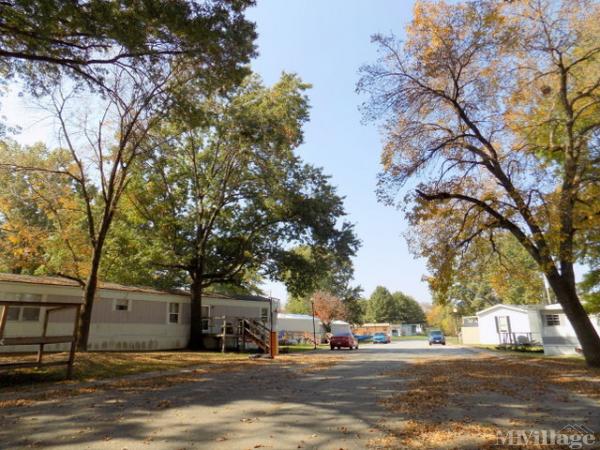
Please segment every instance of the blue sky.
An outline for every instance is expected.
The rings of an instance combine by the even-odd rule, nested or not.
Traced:
[[[305,143],[300,149],[300,155],[307,161],[324,168],[332,177],[332,182],[345,197],[349,220],[356,224],[356,231],[363,244],[355,260],[355,282],[365,289],[368,296],[378,284],[393,290],[401,290],[421,301],[429,301],[430,297],[426,284],[420,280],[425,273],[425,262],[414,258],[409,252],[402,234],[408,228],[401,212],[378,203],[375,194],[376,178],[379,168],[381,141],[376,124],[363,125],[358,107],[362,100],[354,91],[359,75],[359,67],[376,59],[376,47],[370,43],[370,36],[375,33],[393,33],[400,36],[412,13],[412,1],[304,0],[258,0],[258,5],[250,11],[249,18],[257,23],[259,56],[252,65],[268,84],[274,83],[283,71],[296,73],[313,87],[309,94],[312,106],[310,123],[305,127]],[[265,290],[282,299],[287,296],[281,284],[269,284]]]
[[[376,124],[363,125],[358,107],[362,100],[354,91],[360,65],[376,60],[376,47],[369,42],[371,34],[393,32],[400,36],[411,15],[413,2],[408,0],[379,0],[375,1],[353,0],[258,0],[258,5],[248,12],[249,18],[257,23],[259,56],[253,63],[253,68],[269,84],[274,83],[283,71],[296,73],[314,87],[309,91],[312,118],[305,128],[305,143],[298,151],[306,161],[325,168],[345,200],[349,220],[356,224],[356,231],[363,244],[355,260],[355,283],[361,285],[368,296],[378,284],[406,292],[420,301],[429,301],[430,297],[426,284],[420,280],[425,273],[425,263],[410,254],[402,234],[408,228],[400,212],[378,203],[375,194],[376,177],[378,172],[381,141]],[[2,111],[10,123],[19,124],[23,132],[15,138],[26,145],[39,141],[54,142],[52,124],[42,120],[41,112],[26,98],[19,97],[14,87],[9,95],[1,99]],[[278,283],[268,283],[265,292],[283,300],[287,297],[284,286]]]

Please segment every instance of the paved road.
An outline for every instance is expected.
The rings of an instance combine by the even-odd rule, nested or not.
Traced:
[[[517,360],[516,372],[529,368],[529,374],[507,372],[502,359],[486,363],[487,371],[476,371],[482,360],[467,361],[476,372],[450,403],[432,403],[436,396],[445,391],[431,385],[438,373],[445,371],[451,386],[467,374],[459,370],[463,360],[445,359],[454,356],[470,359],[483,352],[454,345],[429,347],[426,342],[414,340],[384,345],[363,345],[359,351],[324,351],[312,356],[313,360],[330,363],[322,367],[285,362],[285,357],[274,362],[252,363],[235,372],[229,365],[226,372],[179,372],[177,381],[161,375],[161,383],[144,386],[139,379],[125,386],[104,388],[92,393],[10,409],[0,409],[0,449],[27,448],[74,449],[193,449],[228,450],[267,448],[279,450],[298,449],[352,450],[375,448],[399,448],[396,440],[387,447],[380,446],[390,437],[403,436],[414,411],[407,417],[383,408],[377,399],[388,399],[416,381],[412,375],[408,378],[399,372],[417,359],[425,358],[426,364],[407,371],[410,375],[422,368],[418,386],[433,412],[440,412],[441,436],[430,417],[419,425],[419,433],[427,434],[427,443],[419,434],[417,442],[427,448],[479,448],[476,439],[483,432],[478,423],[492,423],[502,427],[530,427],[557,430],[566,424],[583,424],[600,431],[600,404],[595,400],[543,385],[537,381],[537,370],[545,370],[533,360]],[[299,356],[304,362],[310,357]],[[331,357],[338,359],[331,365]]]
[[[327,351],[325,357],[338,356],[341,360],[334,366],[321,371],[309,372],[301,371],[298,366],[263,365],[243,371],[205,375],[192,382],[150,390],[134,390],[130,392],[103,392],[75,397],[58,402],[47,402],[28,407],[0,411],[0,448],[111,449],[235,449],[258,448],[289,449],[367,449],[369,441],[381,435],[380,425],[385,412],[376,402],[378,396],[391,394],[397,381],[381,374],[387,371],[400,368],[406,361],[416,357],[435,357],[453,355],[471,355],[473,350],[450,345],[430,348],[424,341],[404,341],[386,345],[363,345],[359,351]]]

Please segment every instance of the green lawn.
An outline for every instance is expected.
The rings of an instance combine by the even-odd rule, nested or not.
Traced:
[[[392,336],[392,341],[396,341],[415,340],[427,340],[428,337],[425,335],[417,335],[413,336]]]
[[[306,352],[315,350],[313,344],[295,344],[293,345],[283,345],[279,346],[279,350],[281,354],[289,353]],[[321,350],[328,349],[328,344],[321,344],[317,346],[317,350]]]
[[[394,336],[392,337],[392,341],[401,341],[422,340],[427,340],[429,336],[425,335],[416,335],[414,336]],[[458,338],[455,336],[446,336],[446,339],[447,343],[452,344],[459,344]]]
[[[530,358],[534,358],[550,360],[568,360],[579,361],[583,363],[585,362],[583,356],[579,355],[548,356],[547,356],[541,351],[522,351],[501,349],[494,345],[471,345],[471,347],[479,348],[483,349],[502,355],[510,355],[511,357]]]

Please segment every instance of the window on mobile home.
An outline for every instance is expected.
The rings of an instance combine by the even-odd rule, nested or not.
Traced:
[[[127,299],[116,299],[115,301],[115,305],[114,309],[117,311],[129,311],[130,309],[130,301]]]
[[[545,319],[546,326],[559,326],[560,324],[560,318],[558,314],[549,314],[545,315]]]
[[[8,310],[8,315],[7,320],[12,321],[16,321],[35,322],[39,321],[40,315],[40,307],[26,307],[10,306]]]
[[[20,307],[12,306],[11,305],[8,309],[8,313],[7,320],[10,321],[18,321],[20,317],[20,313],[21,309]]]
[[[201,306],[202,322],[202,330],[204,331],[208,331],[210,326],[210,306],[206,305]]]
[[[168,319],[169,323],[179,323],[179,303],[169,303],[169,310]]]
[[[267,308],[261,308],[261,321],[266,322],[268,322],[269,318],[269,309]]]

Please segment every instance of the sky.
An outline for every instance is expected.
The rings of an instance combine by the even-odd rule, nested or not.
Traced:
[[[260,74],[267,85],[274,84],[283,71],[295,73],[314,87],[308,92],[311,105],[311,120],[305,127],[305,143],[297,150],[305,161],[324,168],[341,195],[345,197],[346,219],[354,223],[362,246],[354,260],[355,270],[355,284],[363,287],[365,295],[369,296],[376,286],[382,285],[393,291],[400,290],[423,302],[431,301],[427,286],[421,279],[426,272],[424,260],[416,259],[409,252],[403,234],[408,228],[401,212],[377,202],[375,191],[382,142],[375,123],[363,124],[358,107],[363,100],[355,91],[361,65],[374,62],[377,56],[376,46],[369,41],[373,33],[393,33],[401,37],[412,12],[412,0],[384,0],[370,1],[348,0],[258,0],[257,6],[248,11],[248,18],[256,23],[259,36],[257,42],[259,55],[252,63],[253,70]],[[52,125],[44,121],[38,109],[25,97],[20,97],[14,88],[2,101],[2,113],[10,123],[18,123],[23,129],[16,139],[26,145],[40,141],[53,142]],[[264,287],[265,292],[284,301],[287,297],[285,287],[279,283],[267,283]]]
[[[304,0],[258,0],[257,5],[247,16],[256,23],[259,36],[257,41],[259,56],[253,63],[253,69],[269,84],[275,83],[282,71],[295,73],[314,87],[309,92],[311,107],[311,119],[305,128],[305,141],[298,153],[308,162],[323,167],[340,194],[344,196],[349,220],[355,224],[362,246],[354,260],[355,270],[355,283],[362,286],[367,296],[380,284],[393,291],[400,290],[422,301],[431,301],[426,283],[420,280],[426,272],[424,260],[414,258],[408,250],[403,234],[408,228],[401,212],[377,202],[375,191],[382,141],[375,123],[362,124],[362,118],[358,106],[364,99],[355,93],[361,65],[374,62],[377,57],[377,47],[370,42],[370,36],[377,33],[401,35],[412,14],[412,1]],[[285,287],[276,283],[265,286],[266,293],[282,299],[286,298]]]

